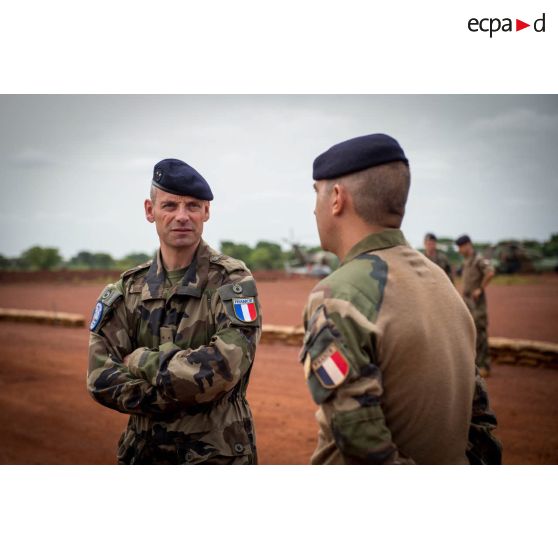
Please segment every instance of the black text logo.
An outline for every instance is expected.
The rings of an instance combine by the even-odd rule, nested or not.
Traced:
[[[516,18],[515,21],[515,30],[514,27],[512,18],[481,18],[483,19],[471,18],[468,22],[468,29],[472,32],[488,32],[491,39],[493,34],[499,32],[517,32],[530,27],[536,32],[545,32],[545,13],[543,13],[541,17],[535,20],[532,25]]]

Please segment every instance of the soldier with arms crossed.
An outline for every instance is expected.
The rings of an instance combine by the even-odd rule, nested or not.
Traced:
[[[214,251],[201,239],[204,224],[209,218],[209,202],[214,198],[209,185],[195,169],[177,159],[166,159],[155,165],[150,198],[144,202],[146,219],[155,224],[161,247],[152,261],[125,272],[117,283],[108,285],[102,292],[96,305],[90,327],[89,363],[87,385],[90,394],[100,404],[130,415],[127,428],[120,438],[117,457],[120,464],[251,464],[257,461],[254,429],[251,412],[245,395],[257,345],[261,332],[261,320],[255,282],[244,263]]]
[[[314,161],[313,174],[316,197],[315,215],[322,248],[339,256],[341,267],[313,288],[304,312],[305,338],[300,355],[309,389],[318,408],[319,440],[311,461],[315,464],[401,464],[414,463],[453,464],[499,462],[499,444],[490,433],[497,423],[489,407],[484,385],[475,368],[475,333],[473,321],[464,303],[441,269],[409,245],[400,230],[410,183],[408,162],[402,149],[394,139],[384,134],[373,134],[352,139],[333,146]]]

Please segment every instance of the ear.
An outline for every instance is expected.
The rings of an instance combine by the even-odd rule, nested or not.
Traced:
[[[207,222],[209,220],[210,214],[210,203],[208,200],[204,205],[204,213],[203,222]]]
[[[347,192],[345,187],[340,184],[336,183],[333,187],[330,198],[331,208],[331,212],[333,216],[340,216],[343,212],[346,207],[347,201]]]
[[[153,202],[149,199],[146,199],[144,202],[145,215],[148,222],[153,223],[155,222],[154,211],[154,206]]]

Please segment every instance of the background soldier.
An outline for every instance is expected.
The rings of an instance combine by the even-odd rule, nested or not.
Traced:
[[[497,421],[490,411],[482,379],[475,373],[474,324],[463,302],[440,268],[409,246],[399,228],[404,214],[410,181],[408,163],[403,151],[394,139],[383,133],[351,139],[334,146],[314,160],[313,172],[316,201],[315,214],[322,248],[336,254],[342,263],[338,269],[313,289],[304,312],[305,338],[300,356],[313,399],[319,406],[317,417],[320,429],[318,445],[311,463],[457,463],[497,461],[499,447],[490,434]]]
[[[451,265],[445,253],[437,248],[437,238],[435,234],[431,233],[427,233],[424,238],[425,256],[444,270],[444,271],[453,284],[453,277]]]
[[[252,416],[245,395],[261,328],[261,321],[255,282],[243,262],[215,252],[202,239],[203,225],[209,218],[209,201],[214,198],[209,185],[195,169],[176,159],[166,159],[155,165],[150,199],[144,201],[147,221],[155,223],[161,246],[154,260],[123,273],[119,282],[106,286],[97,302],[91,323],[87,387],[94,399],[103,405],[130,415],[128,425],[119,442],[118,463],[156,464],[196,463],[243,464],[256,463],[256,448]]]
[[[477,331],[476,346],[476,363],[483,378],[489,376],[490,370],[490,361],[487,329],[488,325],[487,304],[485,289],[496,273],[490,263],[480,255],[476,253],[468,235],[462,235],[455,241],[460,253],[464,258],[462,275],[463,285],[463,298],[473,317]]]

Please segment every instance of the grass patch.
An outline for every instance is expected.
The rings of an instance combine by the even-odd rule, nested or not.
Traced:
[[[541,282],[540,277],[536,275],[523,275],[513,274],[511,275],[497,275],[492,279],[491,284],[500,285],[528,285],[537,284]]]

